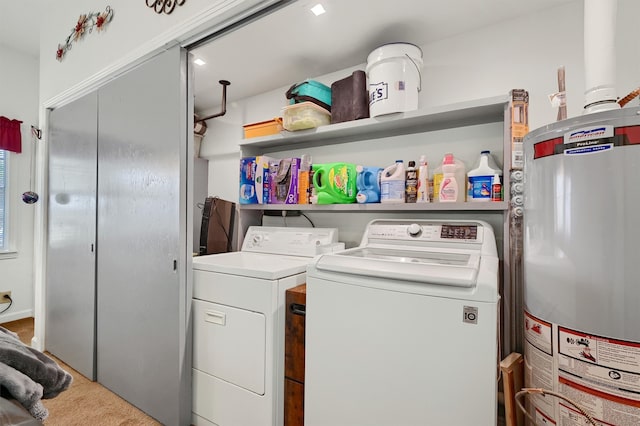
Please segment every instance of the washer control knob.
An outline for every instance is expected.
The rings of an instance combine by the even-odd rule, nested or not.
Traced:
[[[422,231],[422,230],[421,226],[415,223],[412,223],[412,224],[408,226],[407,231],[410,236],[415,237],[420,235]]]
[[[253,236],[252,241],[254,245],[259,245],[261,242],[263,238],[262,239],[262,235],[257,234]]]

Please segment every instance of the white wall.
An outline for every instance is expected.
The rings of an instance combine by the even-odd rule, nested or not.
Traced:
[[[177,6],[171,15],[157,14],[142,1],[114,0],[107,2],[96,0],[66,0],[53,2],[43,2],[44,18],[41,23],[40,45],[41,49],[40,68],[41,85],[40,100],[43,103],[62,95],[107,74],[143,57],[167,44],[187,39],[207,28],[214,28],[222,22],[259,3],[268,3],[270,0],[190,0],[182,6]],[[56,52],[58,45],[63,43],[75,25],[80,14],[104,11],[107,4],[114,10],[113,20],[104,27],[104,31],[87,34],[79,41],[73,42],[72,47],[61,62],[56,59]]]
[[[10,207],[10,221],[8,225],[10,235],[11,249],[17,252],[8,255],[0,256],[0,291],[12,291],[13,304],[7,312],[0,315],[0,323],[32,316],[34,307],[33,253],[34,227],[34,211],[37,205],[28,205],[22,202],[21,194],[29,189],[32,145],[30,129],[31,124],[37,126],[38,108],[38,59],[0,45],[0,115],[23,121],[21,128],[22,140],[22,154],[10,153],[9,197]],[[0,310],[4,309],[8,305],[2,304]]]
[[[512,88],[528,89],[530,97],[529,118],[531,131],[556,121],[557,108],[552,108],[547,96],[557,91],[557,68],[565,65],[567,85],[567,110],[569,118],[581,115],[584,107],[585,76],[583,58],[583,1],[578,1],[556,8],[450,39],[424,46],[427,92],[423,100],[428,106],[445,101],[456,102],[471,98],[490,96],[500,93],[505,93]],[[616,84],[618,96],[622,97],[640,85],[640,63],[639,50],[633,17],[640,13],[640,3],[633,0],[618,0],[616,44],[617,79]],[[637,99],[632,105],[638,105]]]

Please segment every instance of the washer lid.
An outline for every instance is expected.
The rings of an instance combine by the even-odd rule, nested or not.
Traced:
[[[401,280],[464,287],[473,287],[476,283],[480,262],[480,256],[478,252],[472,251],[455,251],[417,250],[396,249],[367,247],[362,247],[323,256],[317,260],[315,267],[320,270],[382,278],[393,280]]]
[[[243,276],[263,279],[274,280],[306,272],[307,264],[313,259],[305,257],[286,256],[262,253],[242,252],[231,252],[227,253],[193,257],[193,269],[197,270]]]

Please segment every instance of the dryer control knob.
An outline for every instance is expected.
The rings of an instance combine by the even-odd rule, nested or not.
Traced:
[[[419,236],[421,234],[422,230],[421,226],[415,223],[409,225],[407,229],[408,234],[413,237]]]

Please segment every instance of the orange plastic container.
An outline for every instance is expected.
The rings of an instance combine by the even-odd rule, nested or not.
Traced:
[[[266,136],[276,134],[283,130],[281,117],[273,118],[275,119],[260,122],[247,124],[243,126],[244,130],[244,138],[251,138],[255,137]]]

